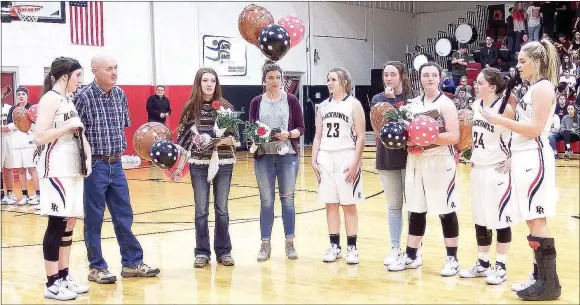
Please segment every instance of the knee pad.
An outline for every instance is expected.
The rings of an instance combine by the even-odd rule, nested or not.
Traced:
[[[497,231],[497,242],[500,243],[508,243],[512,241],[512,237],[511,228],[509,227],[501,229],[499,229],[495,230]]]
[[[492,230],[488,230],[485,226],[480,226],[476,224],[475,226],[477,245],[480,246],[489,246],[492,244],[492,240],[493,236]],[[498,233],[499,235],[499,230]]]
[[[459,233],[458,219],[456,214],[457,213],[453,212],[452,213],[440,215],[440,219],[442,227],[444,237],[447,238],[453,238],[458,237]]]
[[[57,262],[59,259],[59,250],[61,246],[62,238],[67,226],[67,218],[61,217],[49,216],[48,223],[43,242],[43,252],[45,261]]]
[[[424,236],[426,227],[426,212],[424,213],[417,213],[411,212],[409,215],[409,235],[418,236]]]
[[[72,245],[72,239],[70,240],[61,240],[61,247],[68,247]],[[72,237],[73,231],[65,231],[62,236],[63,238],[68,237]]]

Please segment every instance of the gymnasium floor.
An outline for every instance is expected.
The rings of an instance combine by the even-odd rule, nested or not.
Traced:
[[[296,188],[296,248],[300,258],[294,262],[284,257],[284,244],[279,201],[276,201],[272,259],[263,263],[255,262],[260,245],[259,220],[259,197],[251,159],[246,152],[241,152],[234,173],[229,203],[231,236],[236,264],[233,268],[221,266],[212,261],[211,268],[197,269],[193,267],[195,241],[193,195],[189,179],[176,184],[169,183],[157,168],[142,168],[127,171],[135,219],[133,228],[145,251],[145,262],[161,269],[160,277],[144,279],[122,279],[119,250],[108,211],[103,229],[103,250],[111,271],[119,280],[113,285],[90,284],[91,290],[70,303],[130,304],[141,303],[353,303],[522,303],[510,289],[512,283],[525,280],[531,270],[532,253],[526,241],[527,227],[521,224],[513,228],[514,239],[507,263],[509,277],[507,283],[497,286],[487,286],[482,279],[443,278],[439,275],[445,256],[439,219],[429,217],[423,251],[423,268],[395,273],[386,271],[381,262],[390,249],[386,216],[386,202],[374,165],[374,148],[367,147],[364,156],[363,184],[368,200],[359,206],[359,224],[358,245],[362,262],[357,266],[348,266],[343,259],[327,265],[320,260],[329,245],[324,207],[316,203],[316,180],[310,168],[310,157],[305,157],[301,162]],[[47,220],[34,214],[35,210],[26,207],[2,206],[2,303],[46,303],[42,293],[45,277],[42,255],[42,240]],[[579,220],[570,216],[579,214],[579,160],[557,161],[557,182],[560,192],[556,218],[548,221],[557,243],[559,273],[563,294],[556,303],[580,303],[579,256]],[[461,164],[458,176],[462,205],[459,212],[460,232],[459,260],[462,268],[470,267],[477,255],[469,198],[469,167]],[[75,230],[71,258],[71,274],[81,281],[87,282],[88,267],[81,220]],[[346,244],[344,228],[342,224],[342,245]],[[210,234],[213,242],[213,226],[210,222]],[[403,241],[407,231],[405,219]],[[211,208],[210,221],[214,218]],[[495,262],[495,253],[490,256]]]

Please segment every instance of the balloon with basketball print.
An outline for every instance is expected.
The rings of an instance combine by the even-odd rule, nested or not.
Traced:
[[[143,159],[148,161],[152,161],[150,154],[153,143],[157,141],[162,139],[169,140],[171,139],[171,133],[168,127],[163,124],[156,122],[148,122],[139,127],[135,133],[133,137],[133,143],[135,152]]]
[[[471,148],[473,140],[472,131],[472,127],[473,111],[468,109],[462,109],[458,111],[459,127],[459,141],[457,145],[457,149],[461,152]]]
[[[411,122],[408,127],[409,139],[414,145],[423,146],[428,146],[432,144],[435,140],[439,134],[439,129],[437,121],[431,117],[426,115],[417,115]]]
[[[27,114],[30,120],[34,123],[36,122],[37,116],[38,104],[34,104],[28,109]]]
[[[154,165],[155,165],[162,169],[170,169],[177,161],[179,154],[177,146],[169,140],[158,140],[152,145],[150,156]]]
[[[258,45],[259,35],[260,31],[266,26],[270,24],[274,23],[274,19],[271,13],[265,8],[257,5],[252,4],[245,7],[243,11],[239,14],[238,25],[239,31],[241,35],[245,40],[254,45]]]
[[[278,24],[286,29],[290,37],[290,48],[294,47],[300,43],[304,37],[305,33],[305,26],[303,22],[296,16],[292,15],[288,15],[281,18],[277,23]]]
[[[407,143],[409,135],[404,124],[399,122],[387,122],[381,129],[379,138],[386,148],[391,149],[402,149],[406,148]]]
[[[286,54],[290,48],[290,37],[288,33],[282,26],[275,24],[271,24],[264,27],[260,33],[259,38],[259,47],[263,54],[269,59],[275,62],[283,58]]]
[[[385,115],[389,112],[394,112],[395,110],[394,106],[387,102],[381,102],[376,104],[372,107],[370,111],[370,115],[371,125],[375,135],[378,137],[381,129],[385,122],[389,122],[389,118]]]
[[[23,108],[19,107],[15,107],[12,114],[13,118],[13,121],[18,130],[19,130],[24,133],[26,133],[30,130],[32,123],[27,113],[27,110]]]

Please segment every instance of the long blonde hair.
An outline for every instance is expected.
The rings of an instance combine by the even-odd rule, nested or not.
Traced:
[[[558,78],[560,63],[560,61],[557,50],[553,43],[546,39],[544,39],[539,42],[535,41],[528,42],[521,48],[521,52],[525,52],[533,60],[532,65],[534,68],[534,72],[533,76],[536,80],[542,77],[546,77],[554,86],[558,86]]]

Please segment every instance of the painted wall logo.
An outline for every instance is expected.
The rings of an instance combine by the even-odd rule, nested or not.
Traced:
[[[242,76],[246,75],[247,68],[246,43],[243,39],[228,37],[205,35],[203,38],[203,47],[202,58],[204,67],[213,68],[219,75],[230,76]]]

